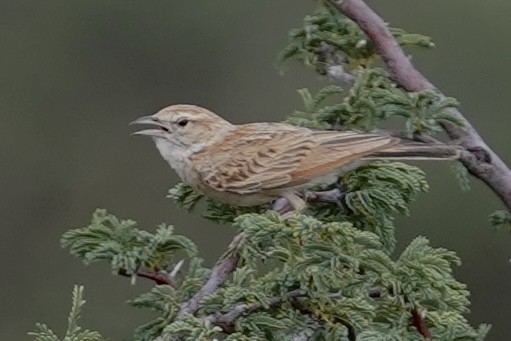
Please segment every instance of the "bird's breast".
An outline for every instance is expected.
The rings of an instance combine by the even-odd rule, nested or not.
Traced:
[[[197,182],[197,176],[196,172],[193,167],[190,158],[191,154],[190,150],[185,150],[169,143],[164,140],[155,139],[156,145],[160,153],[163,158],[177,174],[182,181],[196,188]]]

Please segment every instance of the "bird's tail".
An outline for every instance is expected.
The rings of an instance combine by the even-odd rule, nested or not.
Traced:
[[[429,144],[414,142],[404,142],[374,152],[364,157],[367,160],[381,159],[408,160],[451,160],[458,159],[461,151],[461,147],[457,146],[442,144]]]

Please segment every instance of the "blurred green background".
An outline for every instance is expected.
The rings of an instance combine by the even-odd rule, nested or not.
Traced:
[[[150,140],[131,137],[128,122],[173,103],[196,103],[210,108],[236,123],[269,120],[278,121],[302,105],[295,89],[305,87],[317,89],[327,82],[302,66],[292,65],[283,77],[274,68],[277,53],[286,43],[288,30],[301,24],[303,16],[311,12],[315,5],[313,0],[206,1],[48,0],[1,0],[0,5],[0,138],[1,240],[0,340],[24,340],[36,321],[44,321],[61,334],[65,327],[73,283],[85,284],[87,304],[82,322],[87,328],[97,329],[113,340],[128,339],[134,327],[150,319],[150,313],[129,307],[124,302],[151,287],[142,280],[132,287],[127,279],[111,276],[108,266],[84,267],[59,246],[59,236],[69,228],[87,225],[95,207],[105,208],[120,217],[136,219],[141,226],[151,230],[161,222],[173,223],[180,232],[197,242],[210,265],[223,250],[234,231],[230,226],[215,226],[201,218],[200,212],[190,215],[176,207],[164,195],[178,179],[162,160]],[[498,153],[511,165],[509,135],[511,98],[508,83],[511,78],[510,1],[438,0],[396,0],[370,3],[392,25],[433,36],[437,47],[431,50],[413,49],[415,64],[447,94],[458,98],[466,115]],[[424,164],[432,188],[430,193],[421,196],[412,209],[412,217],[399,219],[398,238],[401,249],[419,233],[431,239],[433,245],[453,249],[463,258],[463,266],[456,270],[458,279],[468,284],[472,294],[471,323],[489,322],[494,325],[489,340],[508,340],[511,291],[511,239],[506,231],[493,232],[486,221],[489,213],[502,206],[490,190],[474,179],[472,191],[462,193],[447,164]]]

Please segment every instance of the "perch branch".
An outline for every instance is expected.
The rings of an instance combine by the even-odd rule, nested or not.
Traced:
[[[362,0],[328,0],[332,5],[359,25],[373,43],[394,80],[400,86],[409,91],[438,90],[435,86],[418,71],[406,55],[390,32],[384,21]],[[463,129],[447,124],[441,124],[451,140],[460,144],[465,150],[461,155],[460,160],[470,173],[484,182],[496,193],[508,209],[511,210],[511,171],[502,160],[486,143],[470,123],[459,110],[452,108],[448,112],[463,124]]]

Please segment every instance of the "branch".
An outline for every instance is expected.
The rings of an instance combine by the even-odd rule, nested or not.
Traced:
[[[226,282],[229,276],[236,268],[236,266],[240,257],[238,252],[244,241],[244,234],[242,233],[236,235],[230,244],[222,260],[215,265],[209,278],[202,288],[189,300],[181,304],[177,317],[178,320],[182,318],[186,314],[193,314],[198,310],[200,301],[206,296],[217,290],[219,286]]]
[[[398,85],[409,91],[438,90],[435,86],[418,71],[412,64],[388,29],[384,21],[362,0],[328,0],[334,7],[358,24],[371,40],[387,67],[392,77]],[[466,151],[461,154],[460,160],[470,173],[484,182],[498,195],[507,208],[511,211],[511,171],[502,160],[486,143],[470,123],[458,109],[450,109],[449,113],[463,124],[463,129],[447,124],[441,124],[451,140],[460,144]]]
[[[222,284],[226,282],[230,275],[235,269],[240,258],[239,251],[244,242],[245,237],[244,233],[240,233],[235,236],[229,245],[226,252],[213,268],[210,277],[197,293],[191,298],[180,305],[180,308],[176,318],[176,321],[183,319],[186,314],[194,314],[199,308],[199,304],[202,299],[216,291]],[[176,340],[172,335],[162,335],[155,339],[155,341],[165,341]]]
[[[432,336],[431,332],[427,326],[425,321],[423,317],[417,310],[415,307],[411,312],[412,316],[412,324],[423,337],[426,340],[431,340]]]
[[[212,323],[221,327],[225,332],[230,333],[234,332],[234,325],[237,319],[267,307],[268,306],[274,306],[279,305],[287,301],[288,299],[300,297],[305,295],[303,291],[299,289],[297,289],[286,293],[286,294],[279,296],[271,297],[267,303],[267,305],[263,305],[262,303],[240,304],[235,306],[228,312],[224,314],[219,313],[207,316],[202,320],[207,321]]]

